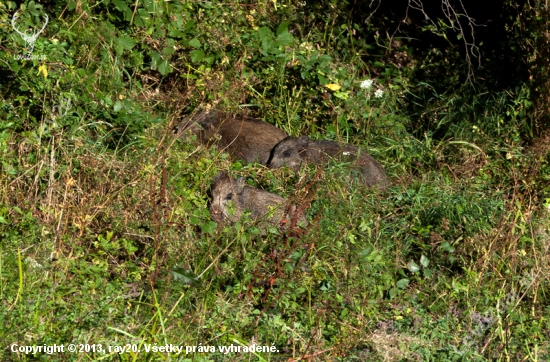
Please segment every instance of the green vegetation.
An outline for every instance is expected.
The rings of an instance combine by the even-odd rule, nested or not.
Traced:
[[[163,1],[145,0],[16,2],[0,1],[0,361],[96,361],[542,361],[550,359],[550,167],[549,162],[547,13],[541,0],[521,5],[509,0],[493,11],[502,35],[484,44],[482,27],[475,27],[477,38],[456,30],[465,18],[453,23],[432,13],[428,19],[412,10],[406,23],[394,11],[406,11],[396,2],[393,10],[371,1]],[[394,185],[382,195],[345,176],[348,165],[334,163],[324,170],[311,165],[296,172],[234,161],[225,153],[176,139],[171,130],[185,114],[209,107],[256,116],[292,134],[357,144],[381,161]],[[250,184],[287,197],[305,209],[311,225],[304,231],[285,232],[274,229],[265,236],[249,224],[217,225],[209,216],[209,185],[219,170],[246,177]],[[84,353],[27,354],[11,352],[12,346],[92,344]],[[272,346],[278,352],[224,353],[217,346],[251,346]],[[49,21],[34,43],[25,41],[10,23],[14,19],[20,33],[40,30],[48,15]],[[189,354],[148,349],[153,345],[196,346]],[[127,346],[131,349],[120,355],[114,346]]]

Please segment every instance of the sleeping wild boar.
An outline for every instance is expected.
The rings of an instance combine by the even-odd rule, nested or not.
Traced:
[[[362,176],[362,180],[368,187],[375,187],[380,191],[384,190],[390,185],[384,169],[373,157],[359,148],[352,145],[323,140],[324,141],[310,141],[307,136],[295,137],[289,136],[280,142],[273,148],[270,159],[268,162],[268,167],[273,168],[278,168],[284,166],[295,169],[299,168],[302,163],[325,164],[332,159],[344,160],[350,160],[361,172]]]
[[[252,118],[239,115],[233,115],[216,111],[201,112],[185,118],[176,129],[177,134],[185,139],[185,132],[190,131],[196,135],[199,141],[204,145],[216,144],[219,151],[227,151],[232,157],[246,161],[247,163],[256,162],[264,165],[268,162],[272,148],[280,141],[288,136],[285,132],[268,123]]]

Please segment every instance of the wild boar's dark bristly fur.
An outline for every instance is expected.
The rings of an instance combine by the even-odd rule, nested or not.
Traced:
[[[210,209],[212,219],[218,222],[227,221],[234,222],[238,221],[241,217],[244,211],[251,211],[250,218],[254,221],[258,221],[260,226],[264,226],[269,225],[276,226],[285,220],[288,225],[297,211],[296,206],[291,206],[287,200],[273,193],[246,185],[244,178],[234,179],[226,174],[220,173],[215,178],[212,185],[212,195],[213,197]],[[307,220],[302,214],[297,218],[299,226],[307,226]],[[230,201],[232,202],[234,213],[230,215]]]
[[[317,141],[311,142],[307,136],[302,136],[298,138],[290,136],[280,142],[273,148],[270,160],[268,162],[268,167],[273,168],[278,168],[284,166],[296,169],[303,163],[325,164],[332,159],[345,160],[350,159],[353,163],[353,165],[361,170],[363,181],[368,187],[375,187],[380,190],[384,190],[390,185],[384,169],[371,155],[357,147],[351,145],[339,143],[331,141]]]
[[[183,138],[185,138],[185,132],[190,131],[197,136],[198,140],[203,144],[207,145],[217,143],[218,150],[228,152],[232,157],[244,160],[248,163],[257,162],[265,165],[268,162],[272,148],[280,141],[288,135],[283,131],[270,124],[260,120],[240,115],[233,115],[216,111],[202,112],[185,118],[177,128],[177,133]]]

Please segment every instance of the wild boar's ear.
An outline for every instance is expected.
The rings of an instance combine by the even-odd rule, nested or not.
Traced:
[[[197,124],[198,124],[204,129],[213,122],[211,121],[215,118],[215,114],[209,113],[203,111],[196,114],[195,115],[194,119],[195,119]]]
[[[204,131],[205,129],[201,124],[189,118],[188,120],[187,118],[181,122],[179,126],[177,126],[177,134],[181,136],[186,132],[190,130],[194,133],[201,132],[199,131]]]
[[[236,193],[237,192],[241,192],[246,184],[245,179],[244,177],[239,177],[239,178],[235,180],[234,185]]]
[[[309,143],[309,139],[307,135],[303,135],[298,138],[298,144],[300,148],[304,149],[308,147]]]
[[[228,175],[224,174],[226,173],[220,172],[214,177],[213,182],[213,184],[216,184],[222,181]]]
[[[194,123],[192,120],[192,116],[187,116],[182,119],[174,129],[174,133],[178,135],[182,134],[187,130],[191,128],[191,127]]]

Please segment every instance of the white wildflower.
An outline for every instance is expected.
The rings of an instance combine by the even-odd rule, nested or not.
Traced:
[[[383,96],[384,92],[380,89],[379,89],[377,90],[376,90],[375,94],[374,94],[376,98],[381,98]]]
[[[362,81],[360,85],[361,88],[369,90],[372,86],[373,84],[373,80],[369,79]]]

